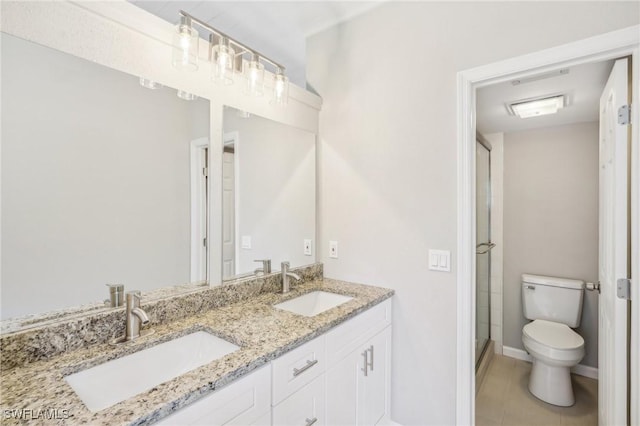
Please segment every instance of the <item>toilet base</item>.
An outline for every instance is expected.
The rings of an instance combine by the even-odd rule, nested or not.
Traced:
[[[568,407],[574,405],[575,399],[570,376],[570,368],[561,366],[551,366],[534,358],[532,369],[529,381],[529,391],[539,399],[553,405]]]

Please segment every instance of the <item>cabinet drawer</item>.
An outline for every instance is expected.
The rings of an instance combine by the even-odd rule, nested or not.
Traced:
[[[248,375],[178,411],[156,423],[162,425],[248,425],[260,420],[261,416],[270,411],[271,394],[270,381],[270,366],[267,365]]]
[[[321,336],[313,340],[276,359],[272,362],[273,405],[277,404],[291,394],[304,386],[323,373],[326,367],[325,336]]]
[[[383,302],[356,316],[343,324],[328,332],[326,336],[327,362],[329,366],[333,365],[357,349],[366,341],[389,325],[392,320],[392,306],[391,299],[388,299]]]
[[[304,425],[323,426],[326,424],[325,417],[325,376],[321,375],[273,408],[273,424],[280,426],[306,426]]]

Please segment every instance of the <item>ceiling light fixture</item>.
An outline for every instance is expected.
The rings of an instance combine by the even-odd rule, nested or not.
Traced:
[[[200,20],[181,10],[179,13],[180,21],[176,28],[176,34],[174,35],[173,64],[176,68],[194,71],[198,70],[198,33],[192,26],[197,25],[210,33],[209,38],[209,45],[210,59],[212,63],[212,80],[228,85],[234,83],[234,73],[243,73],[247,81],[244,93],[254,96],[262,96],[264,92],[264,78],[265,64],[272,66],[275,72],[273,82],[274,86],[272,104],[279,105],[286,105],[288,101],[288,90],[289,80],[285,75],[285,67],[279,63],[271,59]],[[245,55],[250,58],[245,60]]]
[[[564,107],[564,95],[558,95],[549,97],[539,98],[516,102],[509,104],[508,108],[511,113],[521,118],[528,118],[540,116],[557,113],[558,110]]]

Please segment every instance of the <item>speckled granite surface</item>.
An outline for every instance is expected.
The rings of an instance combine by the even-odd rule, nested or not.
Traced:
[[[124,334],[125,324],[124,307],[94,311],[68,312],[68,315],[60,317],[55,321],[47,321],[36,326],[0,335],[0,366],[5,369],[28,364],[34,361],[48,359],[65,352],[107,342]],[[280,271],[264,276],[253,276],[226,282],[222,286],[211,287],[175,286],[144,293],[142,299],[142,306],[151,319],[152,326],[163,324],[226,305],[244,300],[265,292],[275,292],[280,288],[281,280]],[[291,269],[301,276],[302,283],[323,277],[323,264],[317,263]]]
[[[47,424],[101,424],[105,425],[128,424],[137,425],[150,423],[184,406],[325,332],[329,329],[393,295],[393,290],[326,279],[318,279],[294,286],[287,295],[270,292],[258,293],[229,305],[211,309],[189,317],[153,326],[155,334],[140,339],[132,343],[115,348],[107,344],[99,344],[65,353],[48,360],[36,361],[23,366],[1,371],[0,406],[3,424],[20,424],[16,419],[6,419],[5,410],[18,409],[46,410],[55,409],[69,417],[40,421]],[[64,380],[64,376],[197,330],[206,330],[241,346],[238,351],[97,413],[91,413]],[[353,300],[313,317],[304,317],[276,309],[272,305],[318,289],[353,296]]]

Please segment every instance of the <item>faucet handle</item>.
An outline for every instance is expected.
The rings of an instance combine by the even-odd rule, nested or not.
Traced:
[[[254,262],[261,262],[263,266],[261,270],[257,268],[256,272],[262,272],[265,274],[271,273],[271,259],[257,259],[259,260],[254,260]]]

